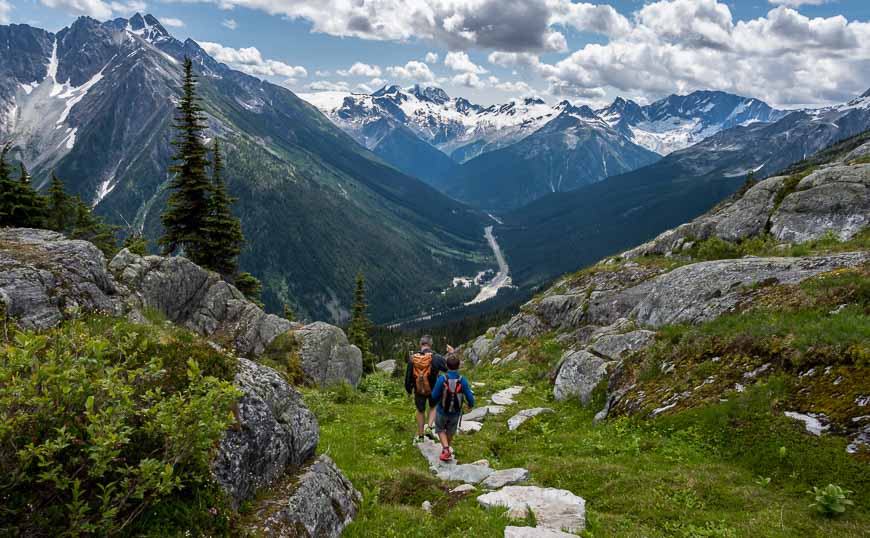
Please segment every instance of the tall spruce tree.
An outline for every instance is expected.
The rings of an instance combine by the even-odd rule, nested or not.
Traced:
[[[160,239],[164,254],[170,254],[180,250],[191,260],[199,264],[207,260],[208,242],[206,231],[209,212],[209,202],[212,186],[207,174],[207,151],[202,135],[206,127],[203,113],[196,94],[196,78],[193,73],[192,62],[188,56],[184,58],[184,77],[181,96],[174,125],[178,135],[172,143],[176,149],[173,159],[176,163],[168,169],[175,175],[170,185],[171,193],[161,218],[165,234]]]
[[[374,357],[371,350],[372,348],[371,339],[369,334],[372,324],[368,317],[367,311],[368,305],[366,301],[365,279],[363,273],[359,272],[356,277],[356,284],[354,294],[354,303],[352,309],[352,315],[350,325],[348,331],[348,336],[350,343],[357,346],[362,352],[364,365],[368,371],[374,370]]]
[[[205,233],[207,241],[207,246],[203,262],[204,266],[219,273],[225,277],[229,277],[235,274],[238,268],[237,259],[244,241],[239,219],[232,214],[231,206],[236,200],[228,195],[226,186],[223,176],[224,165],[218,140],[215,138],[212,153],[212,191],[209,201],[209,210],[206,222]]]
[[[71,197],[66,193],[63,182],[53,173],[47,193],[47,209],[46,228],[63,233],[68,230],[75,218],[75,209]]]

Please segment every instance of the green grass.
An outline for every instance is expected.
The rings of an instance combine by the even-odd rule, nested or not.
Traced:
[[[513,433],[506,430],[508,414],[486,421],[482,432],[458,437],[456,445],[461,462],[487,458],[495,468],[527,467],[533,484],[568,489],[588,500],[588,536],[625,537],[707,537],[866,536],[870,525],[870,469],[845,455],[842,439],[811,438],[792,422],[769,413],[777,391],[761,388],[729,402],[650,421],[614,419],[595,426],[591,418],[601,403],[601,395],[587,409],[574,402],[553,402],[550,383],[531,374],[522,363],[503,368],[489,367],[465,372],[472,380],[487,383],[477,391],[483,402],[490,393],[517,383],[528,387],[511,411],[537,406],[554,407],[556,414],[538,416]],[[379,374],[367,378],[360,391],[336,404],[333,393],[308,390],[305,397],[321,424],[321,451],[330,455],[365,496],[361,513],[344,534],[351,537],[460,536],[501,537],[508,522],[502,512],[480,509],[473,495],[451,496],[448,485],[432,479],[419,452],[410,444],[414,432],[412,403],[404,397],[398,381]],[[839,519],[827,519],[817,515],[805,490],[835,482],[854,491],[855,506]],[[431,516],[420,508],[424,499],[434,503]],[[772,478],[766,486],[759,476]]]

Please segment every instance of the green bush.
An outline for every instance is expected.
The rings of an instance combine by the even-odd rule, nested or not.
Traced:
[[[827,517],[833,517],[841,514],[845,512],[847,507],[854,504],[851,500],[847,499],[847,495],[853,493],[834,484],[830,484],[824,488],[814,487],[812,491],[808,491],[809,494],[814,496],[815,502],[810,506],[817,509],[819,513]]]
[[[102,535],[131,533],[138,517],[151,507],[174,498],[177,506],[211,488],[209,464],[217,441],[232,420],[230,408],[240,395],[230,382],[235,361],[188,333],[107,320],[72,321],[45,333],[12,331],[0,353],[0,471],[3,477],[0,487],[0,534],[15,528],[23,535]]]
[[[291,384],[296,385],[303,385],[305,382],[305,376],[301,361],[300,350],[300,345],[292,331],[288,331],[276,337],[269,345],[259,359],[259,362],[276,370]]]
[[[696,249],[695,258],[703,260],[710,260],[731,259],[736,258],[741,256],[740,248],[735,244],[714,236],[700,243]]]

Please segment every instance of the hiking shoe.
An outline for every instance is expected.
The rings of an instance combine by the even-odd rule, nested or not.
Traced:
[[[438,439],[437,435],[435,434],[434,430],[431,426],[427,425],[426,425],[424,429],[424,435],[434,441],[437,441]]]
[[[450,448],[442,448],[442,451],[440,456],[440,460],[443,462],[447,462],[451,460],[452,456],[452,454]]]
[[[421,435],[417,435],[419,436],[415,436],[412,443],[415,445],[418,444],[422,443],[424,441],[424,437]]]

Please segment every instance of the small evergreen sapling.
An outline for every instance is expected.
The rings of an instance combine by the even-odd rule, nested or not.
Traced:
[[[373,370],[374,360],[374,356],[371,351],[372,345],[369,333],[372,325],[367,314],[367,307],[364,275],[361,272],[356,275],[356,284],[354,294],[354,301],[351,320],[348,332],[348,336],[350,343],[356,346],[361,350],[363,357],[363,361],[369,371]]]

